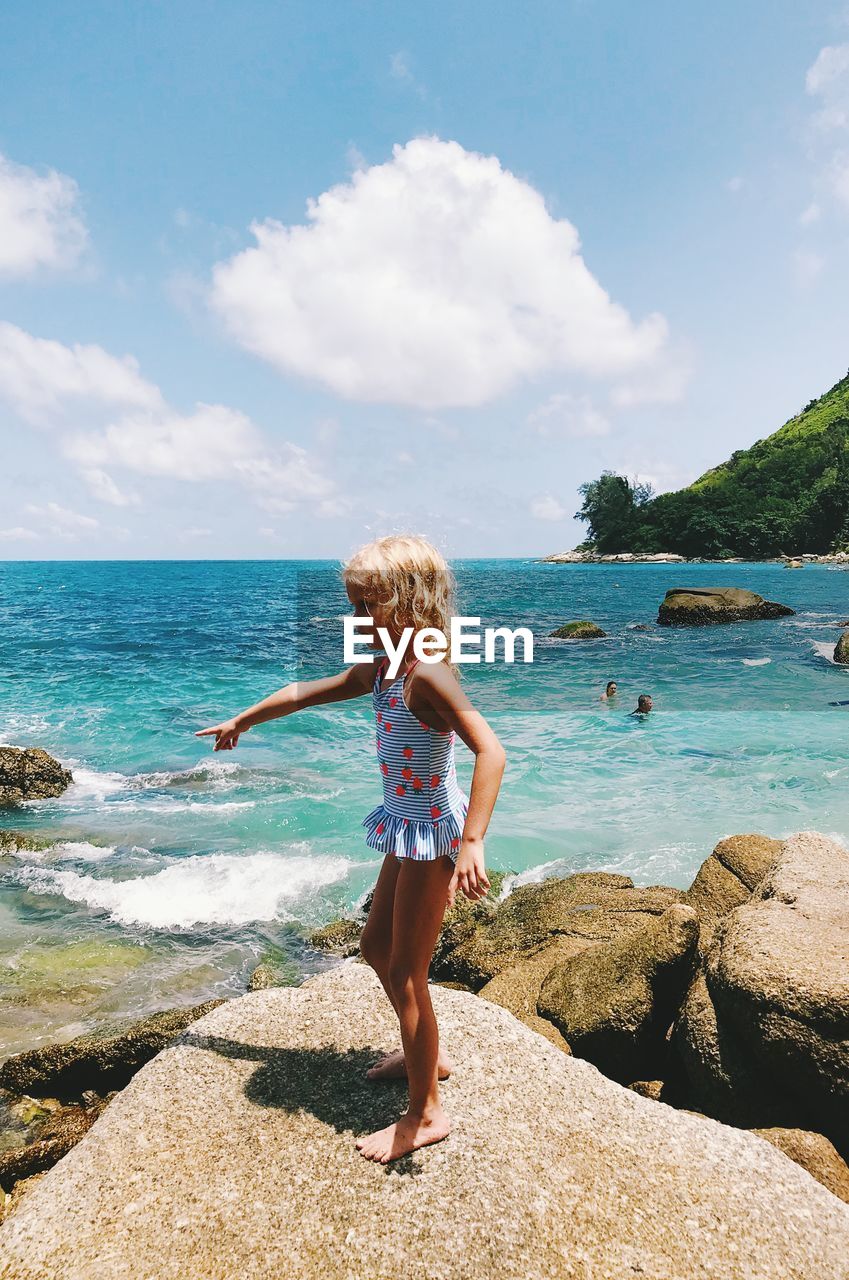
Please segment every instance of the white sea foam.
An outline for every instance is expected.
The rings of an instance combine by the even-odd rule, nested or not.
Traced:
[[[835,663],[834,657],[835,641],[829,640],[827,641],[816,641],[812,642],[812,647],[814,652],[831,664],[838,667],[844,665]]]
[[[344,857],[297,855],[293,856],[270,852],[259,852],[246,855],[214,854],[185,857],[152,874],[119,881],[29,864],[17,870],[16,877],[31,893],[54,894],[105,912],[117,923],[163,929],[185,929],[205,925],[242,925],[261,920],[292,920],[319,890],[344,879],[354,864]]]
[[[115,846],[98,846],[86,841],[64,841],[36,850],[20,848],[12,851],[18,859],[27,862],[50,862],[64,860],[77,860],[89,862],[95,862],[107,859],[115,853]]]
[[[769,657],[755,658],[757,659],[749,658],[745,658],[741,660],[743,665],[754,667],[764,666],[770,664],[773,660]]]

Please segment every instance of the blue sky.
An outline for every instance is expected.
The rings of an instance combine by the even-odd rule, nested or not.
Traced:
[[[150,3],[127,6],[82,1],[5,8],[0,35],[0,557],[29,559],[343,556],[367,537],[405,527],[430,534],[450,556],[539,555],[576,544],[577,485],[610,466],[672,489],[771,431],[844,374],[849,363],[845,298],[849,240],[849,9],[779,0],[701,7],[574,0],[520,4]]]

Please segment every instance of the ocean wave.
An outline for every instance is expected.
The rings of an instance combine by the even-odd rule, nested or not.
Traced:
[[[355,863],[340,856],[284,855],[268,851],[242,855],[225,854],[197,855],[180,859],[152,874],[119,881],[29,864],[16,870],[13,877],[29,891],[38,894],[54,894],[104,913],[115,923],[167,930],[184,930],[206,925],[238,926],[260,921],[290,921],[298,918],[295,908],[304,909],[323,888],[343,881]]]
[[[66,860],[77,860],[89,862],[97,862],[107,859],[116,853],[116,847],[112,845],[101,846],[85,841],[60,841],[37,850],[22,848],[14,848],[9,851],[18,859],[28,862],[38,862]]]
[[[772,663],[772,659],[769,657],[763,657],[759,658],[745,658],[741,659],[742,664],[747,666],[754,667],[764,666]]]
[[[812,642],[812,648],[815,653],[827,661],[831,665],[842,668],[849,671],[849,667],[835,662],[834,657],[834,652],[836,641],[816,641]]]

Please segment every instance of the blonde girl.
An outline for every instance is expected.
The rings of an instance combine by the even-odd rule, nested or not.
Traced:
[[[453,905],[458,889],[473,901],[483,897],[489,888],[484,861],[484,837],[501,783],[506,755],[495,734],[461,689],[451,662],[424,663],[410,657],[411,643],[395,680],[386,675],[387,659],[376,652],[372,663],[357,663],[327,678],[290,684],[230,720],[200,731],[196,736],[215,735],[215,750],[233,749],[241,734],[258,724],[310,707],[372,694],[375,717],[375,744],[384,800],[363,819],[367,845],[385,854],[360,942],[361,956],[374,968],[399,1019],[402,1048],[382,1058],[367,1073],[371,1080],[407,1076],[409,1093],[408,1110],[392,1125],[357,1140],[356,1147],[364,1157],[384,1164],[448,1136],[451,1124],[440,1103],[438,1081],[449,1076],[453,1064],[441,1050],[428,987],[428,969],[447,905]],[[376,628],[383,628],[396,647],[405,628],[436,628],[448,636],[454,601],[454,579],[442,555],[423,536],[399,535],[380,538],[359,549],[343,567],[342,578],[355,615],[373,619],[375,652],[381,647]],[[476,757],[469,796],[458,787],[453,749],[458,735]]]

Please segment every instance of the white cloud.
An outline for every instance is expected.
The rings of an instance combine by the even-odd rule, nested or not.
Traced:
[[[47,531],[56,536],[75,539],[79,534],[90,532],[100,527],[98,520],[90,516],[71,510],[51,501],[43,505],[27,504],[25,509],[28,514],[36,516],[47,522]]]
[[[37,540],[41,536],[31,529],[20,526],[4,529],[0,529],[0,540],[14,541]]]
[[[77,185],[70,177],[52,170],[43,175],[26,166],[14,163],[0,153],[0,275],[25,276],[40,268],[67,269],[76,265],[86,245],[87,233],[79,208],[79,193]]]
[[[412,73],[409,63],[409,56],[403,49],[390,54],[390,73],[393,78],[405,84],[411,89],[423,100],[427,98],[427,91],[424,85],[419,82]]]
[[[58,341],[36,337],[8,322],[0,322],[0,398],[7,400],[27,421],[43,424],[75,403],[128,406],[149,408],[161,405],[162,399],[159,389],[140,376],[138,362],[132,356],[114,357],[97,345],[75,344],[69,347]]]
[[[817,96],[825,96],[845,93],[847,78],[849,78],[849,43],[836,46],[827,46],[821,49],[815,61],[806,73],[806,89],[809,94]]]
[[[809,226],[819,221],[821,216],[821,208],[816,202],[812,202],[803,210],[799,217],[799,223],[803,226]]]
[[[237,342],[282,370],[316,380],[348,399],[409,405],[426,409],[484,404],[527,377],[558,369],[612,379],[638,370],[661,353],[667,338],[666,320],[654,313],[638,324],[603,289],[582,261],[578,232],[569,221],[553,219],[536,189],[502,168],[497,158],[466,151],[457,143],[428,136],[394,148],[391,161],[355,173],[350,180],[307,202],[307,225],[286,226],[272,219],[250,225],[256,245],[215,266],[209,300]]]
[[[550,494],[545,494],[534,498],[530,505],[530,513],[536,519],[551,522],[559,522],[566,518],[567,512],[557,499]]]
[[[630,408],[654,404],[674,404],[682,399],[693,370],[693,359],[691,350],[682,344],[664,360],[650,363],[636,376],[614,387],[610,396],[611,403],[618,408]]]
[[[122,507],[138,504],[140,500],[138,495],[134,493],[126,493],[120,489],[112,478],[104,471],[98,468],[84,468],[81,472],[81,476],[96,499],[113,506]]]
[[[587,395],[576,396],[569,393],[558,393],[552,395],[527,416],[526,425],[545,437],[561,435],[571,438],[598,437],[610,434],[610,422],[593,404]]]

